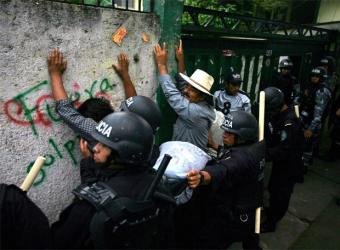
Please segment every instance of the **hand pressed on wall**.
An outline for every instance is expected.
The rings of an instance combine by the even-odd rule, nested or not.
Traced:
[[[122,53],[118,55],[117,59],[118,63],[117,65],[113,64],[112,66],[115,71],[121,79],[123,81],[125,96],[126,99],[130,97],[138,95],[137,94],[137,93],[130,77],[129,72],[129,61],[127,55],[123,53]]]
[[[122,77],[130,74],[128,73],[129,67],[129,61],[126,54],[122,53],[120,54],[119,54],[117,58],[118,64],[113,64],[112,66],[116,73],[122,78]]]
[[[67,62],[68,61],[64,60],[62,52],[57,48],[56,48],[52,50],[48,57],[48,70],[50,75],[52,76],[56,74],[61,76],[66,69],[67,67]]]
[[[57,48],[55,48],[49,53],[47,61],[48,67],[48,71],[50,76],[51,82],[50,81],[52,92],[53,98],[57,101],[67,99],[67,94],[64,88],[62,79],[62,75],[65,70],[66,70],[67,66],[67,62],[64,58],[62,52]]]

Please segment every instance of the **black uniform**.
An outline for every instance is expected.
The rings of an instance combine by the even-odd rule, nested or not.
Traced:
[[[290,197],[297,179],[301,178],[303,169],[302,156],[304,136],[301,124],[295,113],[292,109],[288,108],[288,109],[280,113],[272,119],[269,130],[271,134],[266,136],[267,148],[266,160],[272,161],[272,170],[269,183],[270,201],[270,205],[267,210],[268,222],[275,230],[275,225],[285,214],[288,208]]]
[[[242,241],[244,249],[258,249],[258,235],[254,234],[255,226],[255,212],[256,208],[262,205],[263,183],[263,173],[265,150],[265,146],[264,142],[244,146],[238,146],[224,151],[219,160],[212,162],[202,170],[208,172],[212,176],[210,186],[212,192],[206,196],[206,220],[201,226],[200,240],[199,247],[206,248],[225,248],[237,241]]]
[[[298,95],[298,88],[300,87],[298,87],[296,78],[290,74],[285,75],[279,74],[277,77],[276,81],[275,79],[276,85],[274,86],[278,88],[283,92],[284,96],[284,99],[286,104],[289,105],[293,104],[294,100]]]
[[[52,229],[54,240],[54,244],[56,248],[70,248],[75,249],[94,248],[93,236],[90,231],[92,220],[94,216],[99,209],[88,201],[75,198],[74,202],[61,213],[59,221],[53,224]],[[94,183],[103,183],[111,189],[120,197],[125,197],[141,201],[154,176],[149,170],[139,170],[135,166],[130,169],[122,166],[104,166],[97,171],[95,179],[87,179],[88,183],[94,180]],[[132,242],[136,243],[136,240],[140,240],[138,247],[148,247],[152,246],[157,248],[161,247],[157,243],[164,244],[172,239],[151,238],[148,230],[152,230],[156,228],[150,228],[137,234],[126,234],[120,238],[118,242],[112,242],[105,248],[120,248],[131,247],[128,242]],[[89,169],[93,169],[94,162],[90,157],[82,161],[83,167]],[[172,230],[170,221],[166,221],[169,227],[163,230]],[[170,214],[165,214],[166,217],[171,219]],[[167,235],[171,238],[171,232]],[[165,212],[161,209],[160,213]],[[158,227],[157,231],[161,230]]]
[[[9,185],[1,184],[0,187],[0,249],[51,249],[51,237],[49,227],[48,219],[38,207],[27,197],[26,193],[14,185]]]

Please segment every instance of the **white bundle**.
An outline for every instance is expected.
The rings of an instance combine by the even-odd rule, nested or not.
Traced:
[[[172,156],[172,157],[166,170],[164,175],[169,178],[174,179],[185,179],[188,172],[192,170],[202,170],[205,166],[207,162],[212,158],[202,150],[196,146],[192,144],[187,142],[175,141],[170,141],[165,143],[161,144],[160,149],[160,155],[155,164],[153,168],[157,170],[165,154]]]

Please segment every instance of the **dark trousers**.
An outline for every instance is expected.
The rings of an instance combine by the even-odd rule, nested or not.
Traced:
[[[175,210],[175,228],[176,248],[191,249],[201,248],[198,244],[197,246],[199,232],[201,227],[205,224],[206,214],[205,210],[207,205],[209,206],[206,201],[206,197],[210,192],[208,188],[204,187],[200,187],[194,191],[191,199],[186,203],[178,206]]]
[[[269,182],[269,188],[268,188],[270,195],[269,206],[266,210],[267,219],[269,223],[275,224],[283,218],[286,213],[288,209],[291,196],[295,184],[295,180],[291,178],[284,178],[282,173],[276,172],[274,168]]]
[[[198,248],[207,249],[225,249],[235,242],[242,242],[243,249],[261,249],[259,246],[259,235],[254,233],[255,218],[254,214],[248,216],[248,221],[244,222],[239,221],[237,215],[232,220],[224,215],[222,215],[216,211],[216,213],[210,215],[208,219],[206,225],[201,226],[201,232],[200,234]]]

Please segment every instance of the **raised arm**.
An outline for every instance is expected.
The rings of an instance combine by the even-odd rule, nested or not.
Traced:
[[[125,93],[125,97],[126,99],[130,97],[138,95],[137,94],[135,88],[132,82],[128,71],[129,65],[129,61],[126,54],[122,53],[118,55],[117,59],[118,63],[117,65],[113,64],[112,66],[115,71],[121,79],[123,83]]]
[[[48,62],[48,69],[51,81],[50,81],[52,92],[53,97],[56,102],[56,111],[65,123],[74,131],[80,135],[80,136],[88,141],[93,141],[91,133],[95,128],[97,124],[95,121],[90,118],[86,118],[81,115],[73,106],[71,100],[68,99],[67,94],[64,87],[62,79],[62,75],[66,68],[67,64],[58,48],[52,50],[48,57],[47,64]]]
[[[175,47],[176,57],[178,64],[178,71],[179,73],[183,73],[184,75],[185,71],[184,57],[184,53],[182,45],[182,40],[180,40],[179,45],[179,46],[176,45]]]
[[[64,88],[62,77],[63,72],[66,70],[67,66],[67,62],[68,61],[64,60],[62,52],[60,52],[58,48],[56,48],[52,50],[48,56],[48,61],[47,59],[48,66],[48,70],[50,77],[50,83],[51,85],[53,98],[57,101],[67,99],[67,94]]]
[[[169,74],[168,73],[167,64],[167,56],[166,47],[166,43],[163,43],[163,49],[158,43],[154,48],[154,52],[157,65],[157,66],[160,76]]]

